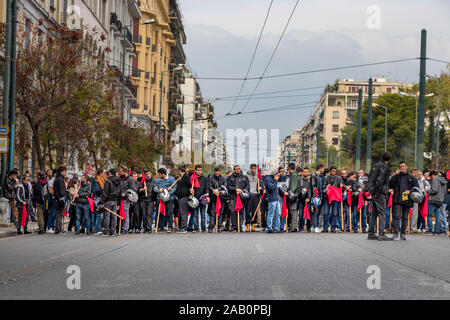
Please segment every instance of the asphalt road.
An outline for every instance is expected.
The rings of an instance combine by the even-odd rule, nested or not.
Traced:
[[[446,236],[429,236],[421,235],[409,236],[408,241],[383,242],[366,240],[366,235],[354,234],[273,234],[257,233],[187,234],[131,235],[113,238],[81,235],[77,237],[70,233],[66,235],[31,235],[0,239],[0,299],[234,299],[450,299],[450,238]],[[81,273],[81,290],[69,290],[66,283],[69,276],[66,269],[72,265],[79,265]],[[367,286],[367,268],[372,265],[379,266],[381,288],[369,290]]]

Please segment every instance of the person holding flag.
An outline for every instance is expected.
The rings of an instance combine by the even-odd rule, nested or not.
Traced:
[[[28,218],[28,213],[32,210],[31,206],[32,202],[32,193],[28,187],[28,183],[30,182],[30,178],[28,176],[24,176],[21,183],[18,185],[16,195],[16,200],[18,212],[18,218],[16,223],[17,229],[17,235],[26,234],[32,234],[27,230]],[[22,230],[23,227],[23,232]]]
[[[346,231],[350,232],[349,227],[351,223],[352,230],[354,233],[358,233],[358,217],[359,219],[358,202],[359,198],[358,185],[356,178],[356,172],[353,171],[348,174],[346,190],[347,190],[347,199],[346,201],[348,205],[349,211],[351,214],[351,220],[349,215],[347,219],[347,229]]]
[[[319,224],[319,217],[322,209],[323,201],[323,180],[322,176],[325,168],[323,164],[318,164],[316,167],[316,172],[311,175],[310,182],[310,189],[311,201],[315,199],[311,208],[310,212],[312,220],[311,222],[314,228],[314,233],[320,233],[321,231]]]
[[[371,197],[371,203],[369,223],[369,229],[368,240],[378,240],[382,241],[391,240],[390,238],[386,237],[383,226],[385,225],[387,196],[389,191],[389,182],[390,172],[389,163],[392,157],[389,152],[385,152],[382,157],[383,160],[374,165],[370,172],[367,184],[363,192]],[[377,226],[377,217],[380,225],[378,237],[375,233]]]
[[[202,203],[201,200],[202,196],[203,196],[209,192],[209,188],[207,184],[208,180],[203,174],[203,170],[201,165],[196,165],[194,173],[191,176],[191,182],[194,196],[200,203],[198,207],[191,211],[192,215],[191,217],[190,226],[192,226],[192,231],[195,232],[199,230],[199,225],[201,225],[201,231],[206,233],[206,207],[210,200],[208,196],[206,199],[206,203]]]
[[[121,198],[121,178],[117,174],[116,169],[110,169],[108,173],[108,178],[105,183],[103,193],[100,200],[99,204],[100,210],[103,207],[112,211],[105,210],[103,220],[103,236],[116,236],[117,216],[110,212],[116,213],[118,209],[119,202]]]
[[[340,212],[339,207],[342,200],[342,193],[343,181],[341,177],[337,175],[337,168],[334,166],[330,166],[330,175],[324,178],[324,184],[326,187],[325,191],[327,195],[328,201],[330,208],[331,214],[328,219],[324,215],[324,231],[327,232],[329,224],[331,225],[331,232],[336,233],[335,229],[337,224],[335,219],[339,219],[339,225],[343,225],[341,219],[339,212]]]
[[[280,173],[278,169],[272,169],[269,174],[265,176],[264,180],[264,184],[266,191],[266,195],[268,204],[267,225],[267,233],[280,233],[280,220],[281,214],[280,197],[278,191],[278,181],[280,177]]]
[[[247,201],[245,210],[246,216],[245,215],[246,231],[249,232],[251,227],[251,232],[257,232],[256,227],[257,223],[257,219],[252,219],[255,215],[258,204],[260,199],[260,195],[262,190],[261,185],[261,174],[259,170],[259,166],[255,164],[250,164],[250,170],[246,175],[249,181],[250,197]]]
[[[153,190],[154,182],[151,171],[147,170],[144,170],[141,180],[138,186],[139,208],[140,212],[140,216],[142,223],[143,229],[144,227],[143,233],[152,233],[153,215],[154,202],[155,196]],[[136,230],[136,233],[140,233],[141,229],[141,223]]]
[[[309,168],[303,168],[301,176],[299,179],[298,190],[299,197],[298,204],[298,213],[300,220],[299,227],[299,231],[303,231],[305,226],[305,217],[306,215],[305,211],[307,208],[308,212],[309,219],[306,219],[306,224],[307,222],[306,228],[307,232],[311,232],[311,227],[313,224],[313,231],[316,233],[320,233],[320,230],[318,230],[318,214],[315,215],[315,227],[311,217],[311,200],[313,195],[312,193],[310,171],[309,173]]]
[[[410,196],[411,191],[413,187],[419,187],[417,179],[408,172],[408,168],[405,162],[401,161],[399,164],[399,168],[389,182],[389,186],[393,193],[394,215],[394,232],[392,240],[406,240],[406,233],[409,222],[410,210],[413,206],[413,202]],[[384,220],[380,221],[380,225],[384,227]]]
[[[80,233],[81,220],[83,219],[83,225],[85,226],[86,234],[91,236],[91,212],[88,197],[91,197],[92,191],[90,180],[86,174],[81,177],[81,185],[78,191],[74,196],[74,200],[76,208],[76,214],[75,235],[79,235]]]
[[[211,234],[218,223],[218,232],[221,232],[223,230],[224,214],[225,208],[227,203],[225,198],[220,195],[220,191],[222,188],[226,188],[226,179],[221,173],[219,168],[214,168],[214,174],[209,176],[208,179],[209,192],[211,201],[210,204],[211,209],[210,212],[210,222],[208,226],[208,232]],[[215,221],[217,217],[218,221]]]
[[[230,200],[229,205],[229,209],[231,216],[231,232],[235,232],[240,230],[241,224],[243,219],[241,219],[240,214],[243,208],[242,200],[240,196],[245,188],[249,192],[249,184],[247,176],[243,175],[241,169],[239,165],[235,165],[233,174],[230,175],[227,179],[227,186],[229,194]],[[237,228],[239,223],[239,229]]]
[[[164,226],[167,226],[167,232],[170,233],[173,231],[173,210],[175,198],[175,193],[177,189],[177,184],[175,184],[175,178],[167,174],[167,170],[161,167],[158,171],[158,179],[156,179],[153,190],[157,195],[156,201],[157,207],[156,209],[162,213],[163,213],[164,218],[159,220],[159,225],[157,226],[158,232],[163,230]],[[161,203],[160,198],[160,194],[164,192],[164,189],[168,191],[170,195],[169,201],[165,203]],[[164,205],[164,210],[162,209]]]
[[[290,218],[290,225],[289,232],[298,232],[299,219],[298,204],[299,199],[298,195],[299,189],[298,191],[299,181],[299,175],[296,169],[296,165],[294,163],[290,163],[288,166],[289,183],[288,184],[288,211]]]
[[[188,215],[189,211],[188,203],[188,199],[191,194],[191,179],[186,172],[186,166],[180,166],[178,170],[179,170],[180,180],[178,181],[176,190],[175,194],[178,198],[179,218],[179,229],[175,232],[178,234],[186,234],[187,232]]]
[[[127,190],[131,189],[132,191],[137,192],[136,184],[132,177],[131,177],[129,169],[125,166],[121,166],[119,169],[119,175],[121,178],[121,185],[122,189],[121,196],[121,201],[120,203],[121,209],[125,214],[125,218],[123,221],[122,229],[123,228],[122,232],[125,236],[128,232],[130,225],[130,211],[131,203],[128,198],[127,194]]]

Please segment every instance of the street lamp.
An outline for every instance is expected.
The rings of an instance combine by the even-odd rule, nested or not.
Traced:
[[[375,103],[373,103],[372,106],[373,108],[380,107],[385,109],[385,141],[384,152],[387,152],[387,131],[388,114],[387,107],[379,105]]]
[[[127,37],[126,27],[132,27],[136,25],[147,25],[151,24],[156,23],[156,19],[148,19],[141,22],[129,25],[124,25],[122,29],[123,30],[122,34],[123,40],[123,46],[122,67],[122,73],[121,78],[122,86],[121,107],[121,115],[123,118],[123,114],[125,106],[125,70],[126,50],[126,35]]]
[[[418,161],[417,154],[417,145],[418,127],[417,118],[418,110],[417,112],[418,106],[418,99],[420,95],[419,91],[418,93],[414,95],[415,94],[404,93],[406,92],[400,92],[400,95],[404,96],[415,97],[416,101],[415,118],[415,146],[414,150],[415,158],[415,167],[417,167],[417,159]],[[435,94],[432,93],[425,95],[425,97],[430,97],[434,95]]]

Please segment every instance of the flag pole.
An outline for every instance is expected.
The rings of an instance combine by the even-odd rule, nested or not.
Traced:
[[[343,201],[341,201],[341,229],[343,233],[344,231],[344,218],[343,205]]]
[[[158,232],[159,221],[160,215],[160,209],[161,205],[159,203],[158,208],[158,212],[156,225],[156,229],[155,234],[159,233]]]
[[[377,217],[377,235],[379,235],[379,217]]]
[[[197,208],[198,210],[198,219],[199,231],[201,234],[201,211],[199,207]]]
[[[362,230],[362,207],[359,211],[359,223],[360,233],[364,232]]]
[[[240,234],[240,211],[238,211],[237,214],[238,222],[237,220],[238,224],[238,231]]]
[[[350,228],[350,232],[352,232],[352,210],[350,205],[349,208],[349,220]]]
[[[389,221],[390,219],[389,224],[389,232],[391,232],[392,226],[391,228],[392,216],[392,208],[393,207],[389,208],[390,212],[390,217]]]
[[[216,221],[215,225],[216,229],[216,233],[218,233],[218,222],[219,216],[217,210],[216,211]],[[215,196],[218,198],[220,196]],[[217,199],[216,200],[216,205],[217,203]],[[220,213],[220,210],[219,211]]]

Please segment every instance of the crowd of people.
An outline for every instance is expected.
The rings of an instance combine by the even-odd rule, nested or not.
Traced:
[[[450,170],[446,173],[433,170],[425,172],[415,169],[409,170],[405,162],[400,162],[397,170],[391,172],[390,165],[391,155],[385,152],[382,160],[373,167],[370,173],[339,170],[334,166],[327,168],[320,163],[313,171],[290,164],[287,169],[281,167],[272,170],[263,176],[255,163],[250,166],[250,171],[244,174],[238,164],[224,176],[218,167],[209,175],[204,175],[202,165],[197,165],[192,171],[181,165],[173,177],[163,168],[159,169],[155,178],[150,170],[130,170],[125,166],[107,171],[101,167],[93,176],[85,174],[80,177],[76,174],[69,178],[65,167],[37,173],[35,177],[28,171],[20,177],[17,169],[10,171],[3,185],[3,196],[9,200],[12,220],[17,227],[18,234],[29,234],[28,221],[37,221],[39,234],[72,232],[76,235],[114,236],[118,234],[172,232],[178,233],[197,232],[264,232],[273,233],[290,232],[327,233],[345,232],[368,233],[369,240],[406,240],[406,233],[447,234],[450,195],[449,188]],[[64,222],[66,218],[69,223],[66,231]],[[386,233],[393,233],[393,237],[387,237]]]

